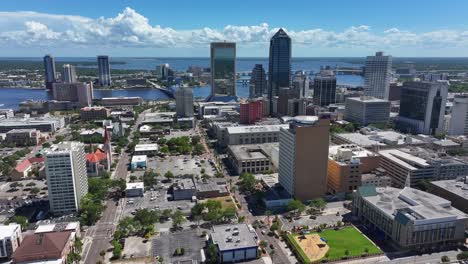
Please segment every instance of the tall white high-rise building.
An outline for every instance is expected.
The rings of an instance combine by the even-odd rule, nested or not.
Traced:
[[[192,117],[193,115],[193,92],[191,88],[187,87],[181,87],[177,89],[175,93],[176,107],[177,116],[180,117]]]
[[[455,95],[454,99],[453,104],[449,128],[448,133],[450,135],[464,135],[468,136],[468,94],[462,94],[458,95]]]
[[[170,65],[166,63],[166,64],[157,65],[156,67],[156,71],[155,75],[158,80],[167,80],[167,79],[169,76]]]
[[[382,52],[376,52],[375,56],[367,56],[365,65],[364,84],[364,96],[370,96],[375,97],[381,99],[388,100],[390,85],[391,76],[392,60],[392,56],[384,56]]]
[[[80,142],[64,142],[59,144],[53,144],[50,148],[45,150],[45,163],[47,180],[49,197],[50,209],[54,215],[62,215],[79,212],[81,199],[88,193],[88,181],[86,169],[86,164],[84,144]]]
[[[74,66],[70,64],[65,64],[63,65],[62,78],[63,82],[70,83],[76,82],[77,80],[76,71]]]
[[[111,76],[109,58],[110,57],[102,55],[97,57],[99,81],[99,85],[102,86],[110,86],[111,84]]]

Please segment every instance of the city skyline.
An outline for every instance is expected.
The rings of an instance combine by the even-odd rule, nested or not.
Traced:
[[[209,57],[209,43],[226,40],[238,43],[238,57],[266,57],[268,53],[268,41],[279,28],[283,28],[291,38],[293,46],[292,57],[363,57],[379,50],[397,57],[451,57],[463,55],[468,49],[468,27],[456,16],[468,3],[447,6],[434,2],[421,7],[413,3],[405,3],[405,9],[400,9],[392,16],[398,1],[394,5],[374,4],[368,1],[362,1],[358,3],[341,3],[339,8],[333,8],[322,3],[313,5],[315,12],[310,11],[308,17],[304,10],[288,7],[276,8],[257,2],[250,8],[237,8],[229,4],[217,5],[203,10],[209,3],[199,3],[195,5],[186,1],[175,10],[168,4],[137,3],[122,1],[108,8],[96,8],[93,2],[93,11],[83,3],[79,8],[74,4],[68,5],[55,1],[48,1],[49,5],[39,5],[31,1],[22,0],[24,4],[12,3],[3,4],[0,13],[0,46],[5,48],[0,52],[0,56],[18,57],[39,56],[50,52],[56,56],[86,57],[98,54],[106,54],[110,56],[165,57]],[[228,8],[233,11],[223,17],[217,12]],[[284,14],[282,20],[274,19],[280,13]],[[332,22],[326,19],[327,15],[334,18]],[[302,5],[306,7],[311,5],[303,1]]]

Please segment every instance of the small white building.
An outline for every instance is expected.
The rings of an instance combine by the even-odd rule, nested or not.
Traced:
[[[145,155],[135,155],[132,157],[131,164],[131,169],[133,170],[141,168],[146,168],[147,166],[147,156]]]
[[[5,225],[0,225],[0,258],[10,258],[14,252],[20,245],[23,239],[21,230],[21,226],[19,224],[11,223],[13,224]]]
[[[143,196],[144,194],[144,183],[142,182],[136,182],[132,183],[127,183],[126,186],[126,196],[129,197],[134,197]]]
[[[258,237],[254,229],[250,225],[244,224],[235,224],[231,225],[221,225],[213,226],[213,229],[210,235],[210,243],[214,244],[217,247],[220,263],[234,263],[256,259],[258,252]]]
[[[155,144],[140,144],[136,145],[134,151],[134,155],[146,155],[151,156],[155,155],[158,150],[158,145],[154,143]]]

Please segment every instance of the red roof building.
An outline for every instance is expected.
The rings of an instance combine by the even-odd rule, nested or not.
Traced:
[[[44,261],[62,260],[62,263],[66,263],[66,258],[72,247],[75,236],[75,233],[71,231],[63,231],[61,232],[39,233],[24,237],[22,244],[17,248],[12,257],[14,263],[18,264],[22,263],[26,263]]]

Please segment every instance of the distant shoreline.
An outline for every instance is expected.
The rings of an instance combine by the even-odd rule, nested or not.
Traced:
[[[1,87],[0,85],[0,89],[19,89],[34,90],[46,90],[46,88],[44,87]]]

